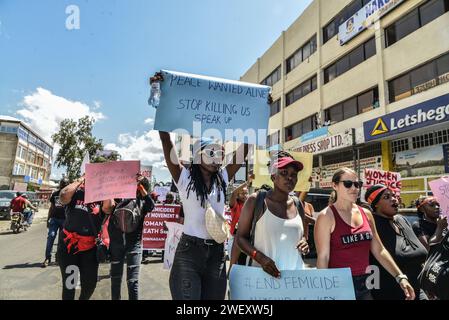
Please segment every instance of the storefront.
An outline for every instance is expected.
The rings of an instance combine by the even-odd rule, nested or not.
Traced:
[[[441,177],[449,173],[448,157],[449,143],[449,94],[447,94],[404,109],[364,123],[364,132],[366,141],[384,139],[390,141],[389,149],[383,152],[383,157],[389,157],[390,167],[382,169],[401,173],[402,187],[401,196],[405,206],[410,206],[421,195],[428,195],[431,191],[428,182]]]

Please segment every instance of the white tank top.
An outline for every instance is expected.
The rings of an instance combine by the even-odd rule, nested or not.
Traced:
[[[300,239],[302,239],[304,233],[302,219],[299,213],[292,219],[283,219],[278,217],[271,213],[267,205],[267,208],[263,215],[256,224],[254,243],[254,247],[265,255],[273,260],[279,270],[299,270],[304,269],[304,265],[301,254],[296,247]],[[253,259],[253,266],[260,267],[260,265]]]

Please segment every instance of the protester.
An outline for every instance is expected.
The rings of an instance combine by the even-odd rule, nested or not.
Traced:
[[[270,174],[275,188],[267,192],[259,190],[262,194],[252,194],[245,203],[240,218],[236,241],[238,245],[253,261],[253,266],[260,267],[273,277],[281,277],[280,270],[300,270],[304,268],[302,255],[309,253],[309,248],[306,238],[308,225],[305,221],[304,210],[298,199],[294,200],[289,194],[295,188],[299,173],[303,168],[303,164],[293,158],[289,153],[281,151],[276,153],[270,163]],[[260,212],[255,212],[259,200]],[[255,221],[255,230],[251,229]]]
[[[352,169],[342,168],[335,172],[332,179],[333,188],[336,192],[335,203],[323,210],[318,216],[315,225],[314,235],[317,252],[317,268],[350,268],[353,278],[356,300],[372,300],[372,296],[366,282],[368,276],[369,254],[371,253],[379,262],[396,280],[404,292],[406,299],[411,300],[415,299],[415,293],[407,278],[398,267],[391,256],[383,245],[377,233],[374,219],[371,212],[355,205],[363,183],[357,180],[357,175]]]
[[[51,262],[51,252],[53,247],[54,241],[56,237],[58,232],[61,233],[62,231],[65,218],[65,207],[61,204],[60,199],[60,194],[61,190],[65,188],[69,183],[69,181],[66,177],[60,180],[58,191],[53,192],[50,198],[50,202],[51,204],[48,212],[47,221],[48,234],[47,238],[45,254],[45,259],[42,265],[43,268],[47,267]]]
[[[84,176],[76,180],[60,191],[60,203],[66,207],[66,218],[64,222],[63,232],[59,234],[58,249],[59,264],[62,277],[62,300],[74,300],[75,296],[75,290],[77,283],[74,282],[75,276],[79,270],[81,286],[80,300],[88,300],[92,295],[96,287],[98,275],[98,268],[99,264],[97,259],[96,240],[100,230],[105,214],[111,214],[112,208],[113,200],[108,200],[101,202],[96,202],[88,204],[84,202],[85,194]]]
[[[224,156],[224,149],[222,145],[215,144],[210,140],[202,138],[195,142],[193,151],[195,155],[188,169],[179,162],[172,142],[169,133],[159,131],[167,165],[178,191],[184,207],[184,231],[177,248],[170,274],[170,290],[173,299],[178,300],[205,300],[209,299],[220,300],[225,299],[226,285],[226,274],[224,250],[224,245],[213,240],[207,231],[205,221],[206,206],[209,202],[216,213],[224,216],[225,198],[228,181],[234,176],[241,166],[236,160],[237,154],[242,155],[242,147],[239,148],[233,158],[233,162],[225,167],[222,167]],[[248,151],[246,144],[243,153],[245,158]]]
[[[170,193],[167,193],[165,200],[164,199],[163,204],[174,204],[174,196],[173,194],[169,192]]]
[[[32,224],[34,216],[34,214],[33,210],[37,211],[39,209],[36,207],[34,207],[28,199],[28,196],[25,192],[22,196],[26,201],[25,207],[23,210],[24,221],[25,221],[28,227],[30,227]]]
[[[398,213],[399,203],[398,198],[393,191],[383,185],[379,184],[371,187],[366,191],[365,199],[371,206],[377,231],[383,244],[399,267],[407,276],[416,294],[416,299],[423,300],[427,300],[426,295],[420,289],[418,278],[427,255],[427,250],[414,234],[412,227],[408,220]],[[399,300],[403,299],[403,292],[394,279],[372,254],[370,254],[370,265],[374,265],[378,267],[380,271],[379,287],[372,290],[372,294],[375,300]]]
[[[139,294],[139,271],[142,258],[142,248],[141,244],[142,240],[143,225],[146,214],[154,209],[154,203],[148,193],[150,186],[149,180],[138,173],[137,181],[136,199],[123,199],[117,202],[114,209],[108,229],[110,238],[110,244],[111,266],[110,270],[111,280],[111,296],[112,300],[121,300],[121,287],[124,265],[126,258],[127,270],[127,283],[129,300],[138,300]],[[134,231],[125,233],[121,228],[121,221],[124,215],[120,215],[120,208],[126,207],[131,202],[135,203],[133,210],[139,217],[138,225]]]
[[[248,180],[236,188],[232,193],[229,201],[229,205],[231,210],[231,218],[230,229],[231,237],[228,241],[228,250],[230,258],[230,266],[239,261],[239,257],[243,262],[247,255],[239,253],[241,253],[240,249],[234,240],[237,232],[238,223],[243,206],[248,197],[248,188],[253,180],[253,176],[250,176]]]
[[[440,216],[441,211],[440,206],[436,198],[430,196],[428,197],[421,197],[416,202],[416,208],[417,206],[419,220],[413,224],[413,229],[416,235],[424,246],[425,246],[428,251],[432,244],[440,243],[447,231],[448,224],[447,217]]]

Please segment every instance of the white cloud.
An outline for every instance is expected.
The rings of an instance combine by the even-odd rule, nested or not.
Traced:
[[[110,150],[115,150],[121,155],[123,160],[140,160],[144,164],[152,165],[156,168],[162,168],[165,164],[162,147],[158,131],[152,130],[140,136],[129,133],[120,134],[118,138],[118,144],[110,143],[105,146],[105,149]]]
[[[153,125],[154,123],[154,119],[152,118],[147,118],[149,119],[145,119],[144,123],[146,124]]]
[[[93,112],[101,106],[101,103],[97,101],[94,102],[94,106],[90,106],[82,102],[70,100],[56,95],[46,89],[38,87],[35,92],[29,95],[25,96],[21,104],[21,108],[17,112],[18,115],[22,116],[27,123],[48,141],[51,142],[51,135],[58,131],[60,122],[68,118],[77,121],[78,119],[88,115],[97,120],[105,119],[105,116],[100,112]]]

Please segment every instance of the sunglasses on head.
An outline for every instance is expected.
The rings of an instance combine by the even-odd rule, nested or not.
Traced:
[[[345,187],[345,188],[350,189],[354,184],[354,187],[358,189],[362,187],[364,182],[360,181],[343,180],[339,182],[342,182]]]

